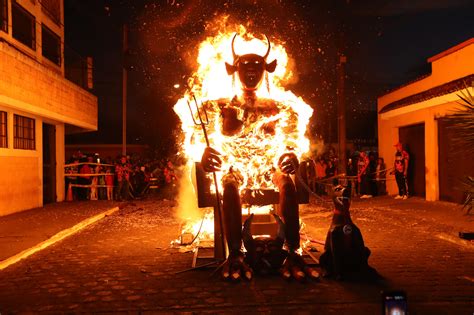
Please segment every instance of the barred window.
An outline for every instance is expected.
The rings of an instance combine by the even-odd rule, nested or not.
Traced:
[[[0,0],[0,30],[6,32],[8,32],[8,5],[7,0]]]
[[[42,55],[51,61],[58,65],[61,65],[61,44],[60,37],[54,33],[54,32],[44,25],[42,25]]]
[[[35,150],[35,120],[30,118],[14,114],[14,148],[16,149]]]
[[[1,111],[0,112],[0,148],[6,148],[8,147],[8,143],[7,124],[7,112]]]
[[[36,32],[35,17],[22,7],[15,1],[12,1],[12,24],[13,30],[12,34],[14,38],[34,50],[36,50]]]
[[[42,7],[42,11],[46,13],[55,23],[59,25],[60,23],[61,17],[60,4],[59,0],[41,0],[40,2]]]

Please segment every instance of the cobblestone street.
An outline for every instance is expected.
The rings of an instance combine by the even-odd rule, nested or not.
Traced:
[[[183,253],[169,244],[179,236],[180,222],[174,218],[174,202],[155,199],[136,201],[110,216],[66,239],[0,272],[0,314],[23,312],[107,312],[111,313],[162,312],[256,313],[341,314],[380,314],[380,290],[394,288],[407,290],[410,314],[474,314],[474,244],[457,238],[457,231],[474,229],[472,216],[463,215],[459,208],[452,206],[452,215],[447,210],[437,211],[438,207],[450,208],[444,203],[430,203],[414,198],[404,201],[397,201],[384,197],[366,201],[354,201],[352,208],[352,218],[361,230],[366,244],[372,252],[369,262],[385,278],[377,283],[349,283],[323,279],[318,282],[288,282],[277,276],[256,277],[250,282],[226,283],[217,276],[211,277],[213,268],[175,274],[191,267],[192,253]],[[331,220],[331,207],[325,208],[313,200],[313,204],[302,206],[301,216],[305,224],[304,231],[314,239],[323,241]],[[322,246],[318,245],[316,255],[320,254]]]

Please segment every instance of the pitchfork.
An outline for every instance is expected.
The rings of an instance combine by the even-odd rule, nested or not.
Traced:
[[[194,94],[193,97],[196,108],[198,120],[195,119],[190,103],[187,101],[188,106],[191,114],[192,119],[195,125],[200,125],[202,129],[205,139],[207,147],[210,147],[210,143],[208,137],[206,127],[209,123],[209,119],[207,113],[201,102],[201,108],[204,114],[204,120],[200,112],[199,105]],[[222,218],[223,218],[222,213],[220,199],[217,178],[216,173],[217,172],[213,171],[213,178],[215,186],[215,191],[217,207],[217,212],[219,216],[219,224],[220,232],[223,236],[224,231],[223,227]],[[224,238],[225,237],[221,236],[221,248],[225,253],[225,243]]]

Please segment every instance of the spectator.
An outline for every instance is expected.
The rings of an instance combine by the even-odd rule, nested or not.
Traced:
[[[90,196],[90,189],[91,188],[85,187],[90,185],[90,176],[85,175],[87,174],[91,174],[91,169],[89,165],[87,163],[88,163],[88,159],[86,158],[82,158],[84,159],[80,159],[81,163],[86,163],[82,165],[79,171],[80,174],[84,174],[83,176],[79,176],[78,181],[79,184],[83,186],[79,187],[78,188],[78,199],[81,200],[88,200]]]
[[[91,176],[91,181],[90,196],[90,200],[98,200],[98,194],[97,190],[98,178],[97,176]],[[94,174],[95,172],[94,168],[91,168],[91,174]]]
[[[333,185],[337,185],[337,178],[334,178],[332,177],[335,177],[337,173],[336,165],[334,159],[329,158],[327,161],[326,174],[326,178],[332,178],[332,181]]]
[[[100,200],[106,200],[107,198],[107,192],[106,187],[104,187],[106,184],[106,180],[105,175],[100,175],[102,176],[98,176],[98,183],[100,187],[98,188],[99,196],[98,196]],[[105,172],[104,166],[98,166],[97,169],[98,169],[98,173],[102,174],[106,173]]]
[[[377,194],[377,183],[375,179],[376,175],[377,161],[375,152],[370,152],[369,155],[369,164],[367,173],[368,183],[368,191],[369,195],[376,196]]]
[[[316,165],[316,177],[317,181],[319,181],[317,184],[317,188],[316,193],[320,195],[324,194],[325,192],[325,187],[324,183],[320,182],[320,181],[326,177],[326,171],[327,165],[323,158],[319,156]]]
[[[112,172],[112,167],[108,167],[106,171],[105,180],[105,182],[107,186],[107,200],[113,200],[113,194],[114,180],[114,176]]]
[[[378,196],[385,195],[386,193],[386,166],[383,158],[379,157],[377,161],[376,171],[375,178],[377,186],[377,194]]]
[[[307,162],[307,166],[306,168],[307,174],[308,184],[311,190],[311,191],[315,192],[316,190],[316,164],[314,160],[315,159],[310,158]]]
[[[395,199],[402,199],[404,200],[408,198],[407,173],[409,158],[409,154],[404,150],[401,141],[395,144],[396,149],[394,167],[394,172],[399,192]]]
[[[117,200],[120,201],[129,199],[129,186],[131,167],[127,160],[127,156],[122,156],[117,164],[116,163],[115,171],[117,178],[118,185],[117,194]]]
[[[372,196],[368,190],[368,172],[369,160],[365,152],[361,151],[359,156],[358,163],[358,175],[357,173],[358,178],[360,198],[372,198]]]

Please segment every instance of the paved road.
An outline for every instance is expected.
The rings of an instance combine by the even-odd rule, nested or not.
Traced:
[[[153,200],[140,201],[63,241],[23,261],[0,272],[0,314],[31,311],[133,313],[137,312],[196,313],[236,313],[359,314],[380,314],[380,291],[385,288],[403,288],[408,292],[411,314],[474,314],[474,246],[466,242],[459,242],[452,235],[452,226],[411,214],[412,209],[403,208],[388,200],[356,202],[353,206],[353,219],[362,231],[366,244],[372,251],[370,262],[386,280],[375,283],[347,283],[324,279],[319,282],[298,283],[285,281],[277,276],[255,278],[252,282],[227,283],[216,277],[210,277],[212,269],[176,274],[174,273],[190,267],[192,255],[170,247],[170,241],[177,238],[180,224],[173,216],[173,202]],[[301,214],[306,225],[305,231],[315,239],[324,239],[331,217],[331,212],[318,204],[302,207]]]

